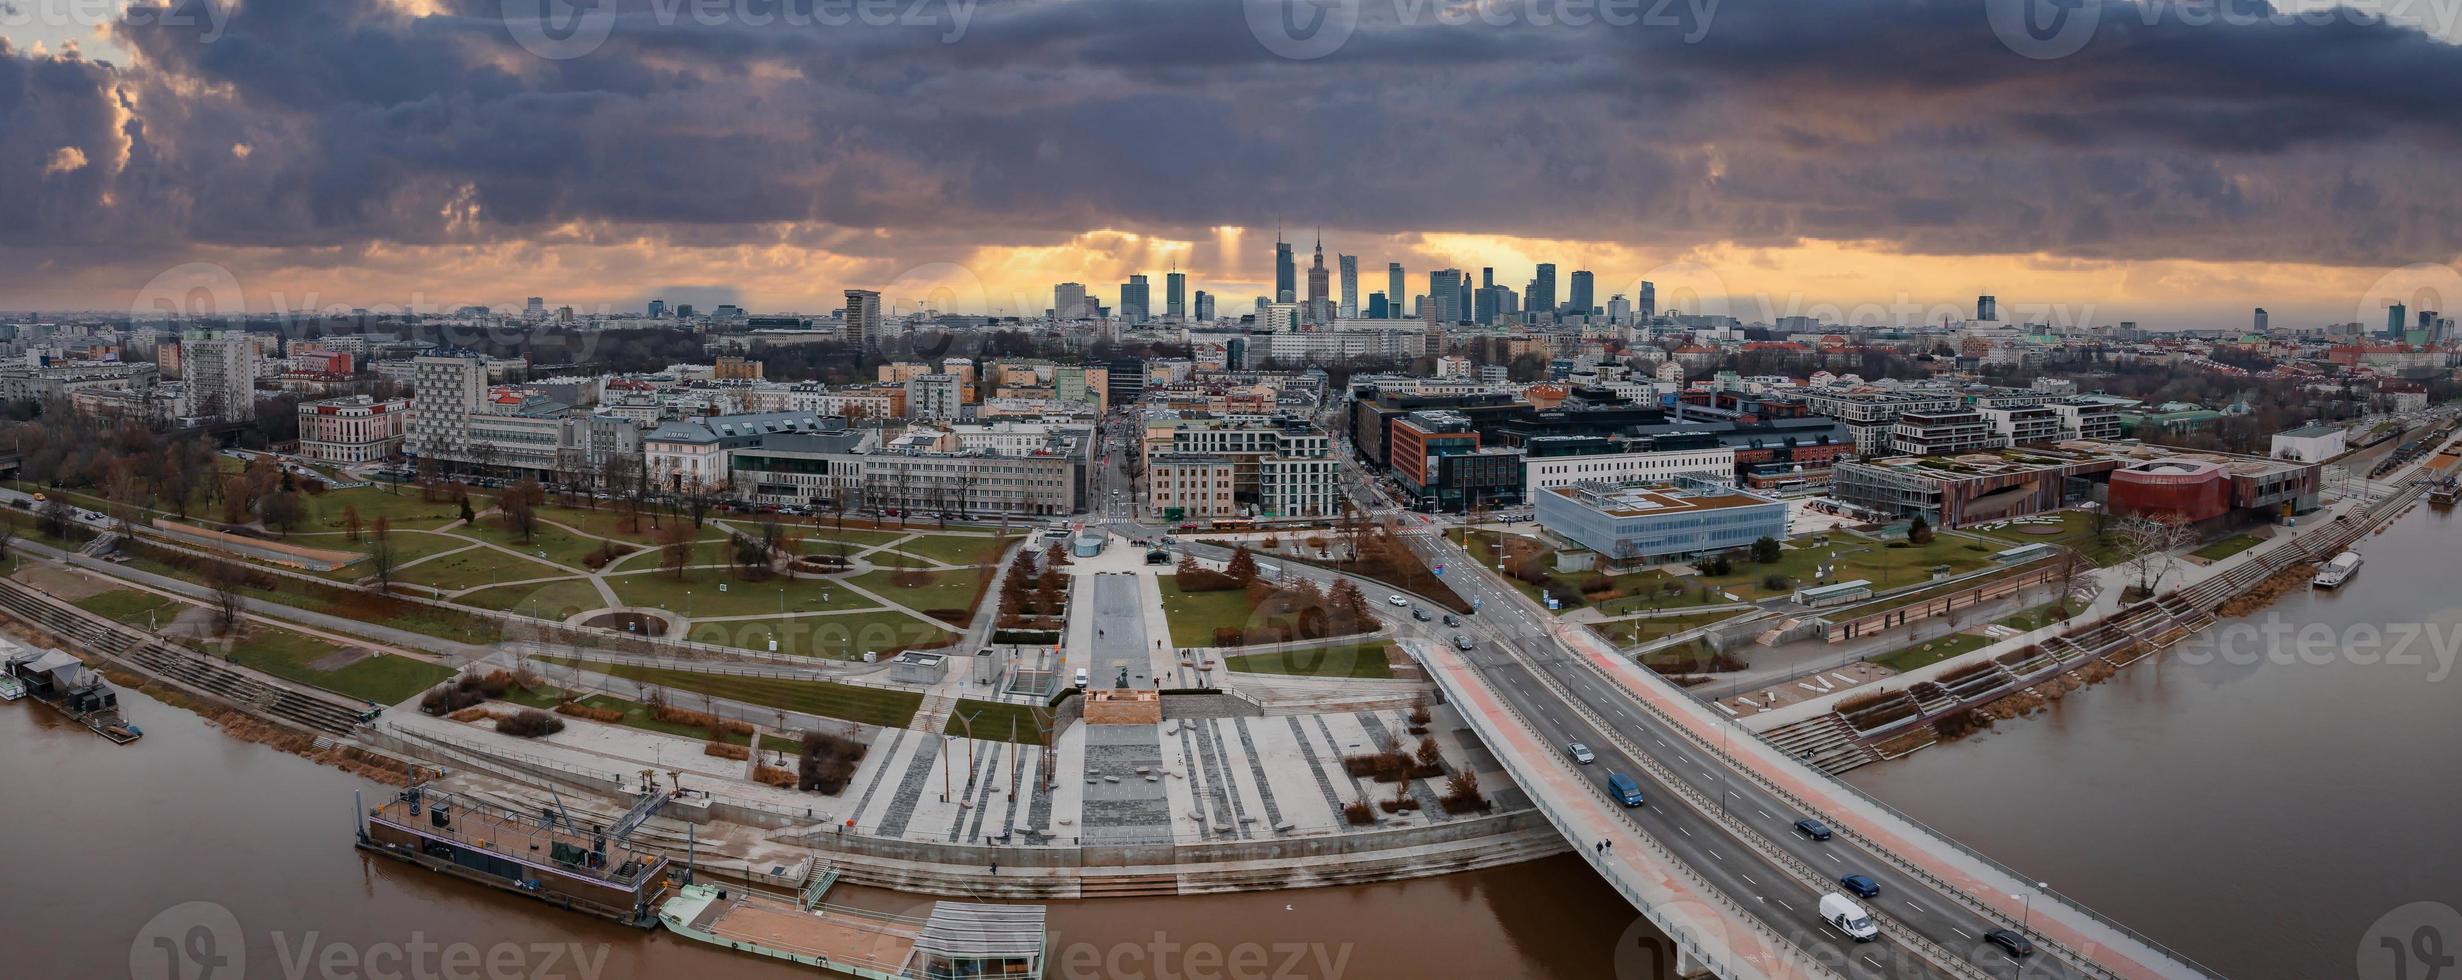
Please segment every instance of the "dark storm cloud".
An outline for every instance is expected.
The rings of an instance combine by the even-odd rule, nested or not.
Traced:
[[[1361,28],[1339,52],[1310,62],[1281,59],[1250,34],[1241,4],[1219,0],[1003,1],[968,8],[968,22],[885,28],[703,24],[681,0],[625,0],[607,42],[582,58],[541,59],[517,44],[497,0],[448,0],[433,14],[367,0],[250,0],[232,17],[146,17],[113,33],[138,58],[127,68],[0,47],[0,246],[72,242],[155,256],[195,242],[329,250],[315,262],[369,243],[493,243],[606,224],[679,242],[795,241],[858,254],[1056,242],[1088,228],[1193,230],[1219,224],[1479,232],[1673,246],[1722,241],[1780,245],[1807,237],[1889,243],[1911,251],[2400,263],[2462,251],[2447,156],[2462,125],[2462,52],[2413,30],[2346,16],[2319,23],[2192,24],[2106,8],[2094,41],[2065,59],[2029,60],[1999,42],[1978,3],[1885,0],[1734,0],[1684,28],[1443,25],[1412,0],[1363,0]],[[767,0],[722,8],[777,15]]]

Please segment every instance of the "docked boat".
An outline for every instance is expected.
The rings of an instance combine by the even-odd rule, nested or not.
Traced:
[[[23,697],[28,692],[23,683],[14,677],[0,674],[0,701],[14,701]]]
[[[2314,586],[2322,588],[2336,588],[2348,580],[2362,562],[2361,556],[2355,551],[2344,551],[2321,567],[2311,581]]]

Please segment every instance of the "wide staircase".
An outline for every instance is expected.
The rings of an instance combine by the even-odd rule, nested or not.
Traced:
[[[80,647],[192,689],[314,731],[336,736],[349,736],[370,710],[364,706],[268,683],[195,652],[154,639],[13,582],[0,580],[0,608]]]
[[[1763,734],[1764,740],[1783,751],[1833,776],[1879,760],[1879,756],[1861,742],[1862,737],[1844,717],[1833,711],[1778,727]]]

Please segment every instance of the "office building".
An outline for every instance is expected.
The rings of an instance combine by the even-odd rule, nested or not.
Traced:
[[[1175,269],[1166,274],[1166,317],[1174,322],[1186,320],[1187,315],[1187,276]]]
[[[877,290],[849,289],[845,291],[844,328],[844,339],[851,346],[860,349],[879,346],[882,326],[881,296]]]
[[[1402,307],[1408,294],[1405,287],[1404,268],[1400,262],[1390,262],[1388,269],[1388,286],[1385,296],[1387,307],[1388,319],[1404,319]]]
[[[1557,309],[1556,266],[1552,263],[1539,263],[1536,268],[1536,274],[1526,290],[1524,296],[1526,309],[1534,315],[1553,312]]]
[[[1594,274],[1587,270],[1576,270],[1570,274],[1569,295],[1565,311],[1572,316],[1588,316],[1593,312]]]
[[[1092,316],[1084,284],[1074,282],[1065,282],[1057,285],[1054,290],[1053,318],[1060,320],[1074,320],[1085,319]]]
[[[1148,278],[1143,274],[1131,274],[1128,282],[1121,285],[1118,304],[1120,319],[1132,325],[1142,325],[1149,319],[1150,303]]]
[[[1357,255],[1338,255],[1339,299],[1337,314],[1338,319],[1357,319],[1360,312]]]
[[[1194,305],[1194,318],[1197,323],[1210,323],[1217,318],[1214,296],[1205,290],[1199,290],[1195,292]]]
[[[247,421],[255,418],[255,388],[261,360],[252,341],[244,331],[201,329],[186,331],[180,341],[182,376],[190,383],[192,411],[199,416],[224,421]]]
[[[1275,265],[1275,286],[1274,303],[1293,303],[1297,300],[1295,266],[1291,245],[1281,239],[1278,233],[1276,244]]]
[[[1611,571],[1685,557],[1745,548],[1761,538],[1784,540],[1788,535],[1788,506],[1779,500],[1720,484],[1680,478],[1666,482],[1582,483],[1536,491],[1534,517],[1549,534],[1568,540],[1597,554]]]
[[[402,451],[409,400],[400,398],[379,400],[363,395],[300,403],[297,408],[301,456],[315,461],[342,464],[353,464],[389,458]]]

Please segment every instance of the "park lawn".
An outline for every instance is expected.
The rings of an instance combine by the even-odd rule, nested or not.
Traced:
[[[1902,673],[1940,662],[1949,658],[1981,648],[1993,642],[1992,638],[1972,633],[1960,633],[1905,648],[1880,657],[1868,658],[1871,662]]]
[[[1721,610],[1641,618],[1592,625],[1595,631],[1622,646],[1635,646],[1698,627],[1753,613],[1752,609],[1725,609]]]
[[[877,608],[878,603],[834,581],[778,577],[765,582],[749,582],[734,578],[729,569],[688,569],[682,581],[661,570],[607,576],[608,583],[626,605],[668,610],[696,617],[740,616],[781,613],[781,590],[785,596],[785,612],[837,611]]]
[[[944,735],[968,738],[969,728],[976,739],[1026,745],[1042,744],[1042,732],[1035,714],[1038,706],[966,698],[960,698],[944,726]],[[1044,723],[1048,723],[1051,715],[1048,709],[1043,710]]]
[[[478,547],[446,555],[396,570],[395,581],[432,586],[450,591],[528,580],[572,575],[576,571],[486,547]]]
[[[1346,645],[1239,655],[1224,658],[1224,665],[1234,672],[1320,677],[1382,679],[1391,677],[1386,642],[1367,642]]]
[[[697,725],[666,721],[654,717],[649,707],[639,702],[610,695],[599,694],[583,698],[576,702],[585,707],[623,711],[623,717],[611,723],[646,731],[704,741],[717,741],[737,745],[750,745],[751,737],[740,734],[716,731]],[[596,669],[610,665],[592,664]],[[673,705],[683,707],[680,702]]]
[[[140,628],[169,624],[186,606],[185,602],[134,589],[114,589],[73,601],[73,605],[124,624]]]
[[[541,583],[526,583],[486,588],[452,597],[454,602],[546,620],[559,622],[575,613],[607,607],[607,601],[586,578]]]
[[[1780,596],[1814,583],[1818,565],[1837,554],[1828,582],[1833,583],[1862,579],[1872,582],[1875,592],[1928,580],[1932,567],[1946,564],[1953,575],[1990,566],[1999,547],[1957,535],[1937,533],[1930,542],[1918,546],[1901,540],[1878,541],[1832,531],[1827,544],[1815,544],[1819,536],[1803,536],[1790,540],[1777,562],[1766,564],[1738,561],[1728,576],[1702,577],[1704,582],[1748,600]],[[1788,583],[1784,589],[1769,588],[1764,581],[1772,572],[1787,577]]]
[[[777,639],[779,653],[827,659],[857,660],[867,651],[885,656],[904,650],[938,648],[954,643],[957,634],[898,611],[882,609],[855,613],[748,620],[699,621],[690,626],[686,639],[697,642],[768,653],[771,639]]]
[[[586,536],[611,539],[644,546],[655,544],[660,525],[676,521],[689,524],[689,517],[643,514],[637,531],[628,529],[626,516],[610,501],[604,506],[592,508],[552,504],[538,508],[537,513],[542,520],[570,527]],[[713,529],[704,527],[695,536],[707,536]]]
[[[695,692],[726,699],[884,727],[903,727],[910,722],[923,697],[917,692],[872,688],[821,681],[774,677],[721,675],[632,664],[592,662],[583,664],[564,658],[546,657],[548,661],[675,690]],[[670,697],[670,704],[682,704]]]
[[[494,643],[502,637],[500,627],[493,619],[409,601],[396,596],[384,596],[338,584],[329,585],[281,579],[273,586],[251,584],[240,591],[250,598],[449,640],[473,643]],[[175,565],[147,554],[129,554],[125,566],[201,585],[209,585],[202,569]]]
[[[2210,561],[2220,561],[2247,550],[2260,543],[2260,539],[2250,534],[2237,534],[2208,544],[2191,552],[2193,556]]]
[[[1974,529],[1972,533],[2009,543],[2011,547],[2029,544],[2046,544],[2077,549],[2099,567],[2110,567],[2124,558],[2117,546],[2097,533],[2095,515],[2084,511],[2068,510],[2034,516],[2038,518],[2057,517],[2061,522],[2059,532],[2050,534],[2029,533],[2030,529],[2049,528],[2046,524],[2013,524],[1993,530]]]
[[[954,565],[982,565],[995,563],[1007,547],[1019,540],[1022,535],[972,537],[948,535],[926,535],[897,545],[897,550]]]
[[[1719,603],[1727,601],[1695,580],[1679,578],[1656,569],[1610,576],[1616,595],[1596,604],[1601,613],[1613,616],[1660,609]],[[1561,612],[1576,608],[1588,601],[1581,596],[1580,587],[1595,574],[1590,572],[1555,572],[1551,568],[1544,583],[1532,583],[1508,574],[1504,578],[1534,601],[1543,601],[1543,596],[1558,599]],[[1458,529],[1449,532],[1455,542],[1463,544],[1486,569],[1497,565],[1496,533],[1467,534]],[[1514,561],[1536,552],[1550,565],[1547,555],[1553,553],[1540,542],[1524,535],[1504,535],[1507,555]],[[1685,585],[1681,592],[1670,593],[1665,587],[1672,582]]]
[[[313,664],[346,648],[321,639],[282,629],[256,628],[233,645],[229,659],[234,663],[283,678],[380,705],[392,705],[413,697],[454,674],[450,667],[398,655],[369,654],[335,670],[320,670]]]
[[[1185,592],[1180,589],[1174,577],[1162,576],[1157,578],[1173,645],[1177,647],[1214,647],[1216,630],[1226,628],[1244,630],[1261,624],[1268,617],[1249,598],[1245,590],[1235,589],[1207,592]]]
[[[2059,621],[2053,615],[2055,604],[2046,604],[2023,611],[1999,621],[1995,624],[2024,632],[2035,630]]]
[[[884,531],[856,528],[838,529],[823,523],[819,526],[803,525],[791,525],[789,530],[802,536],[806,553],[822,553],[816,546],[831,542],[841,542],[854,546],[855,550],[890,543],[909,536],[907,532]]]
[[[392,528],[430,530],[460,519],[460,507],[453,501],[427,502],[415,487],[401,487],[399,492],[390,492],[382,485],[300,495],[306,504],[307,518],[301,523],[304,530],[345,531],[344,513],[349,507],[357,510],[364,525],[371,525],[380,516],[387,517]]]
[[[926,569],[936,567],[926,559],[894,550],[874,550],[861,558],[879,568],[894,569]]]
[[[448,534],[396,529],[388,533],[397,568],[402,564],[432,555],[472,545],[468,539]],[[361,541],[352,542],[338,532],[294,535],[285,540],[305,546],[367,553],[372,543],[363,533]],[[323,572],[300,570],[339,582],[355,582],[373,575],[371,564],[365,559]]]
[[[584,558],[604,546],[602,540],[570,532],[541,522],[528,541],[507,527],[500,516],[491,515],[480,518],[474,525],[466,525],[451,532],[457,536],[493,543],[542,560],[565,566],[569,572],[587,569]]]
[[[936,610],[952,611],[963,618],[971,615],[989,584],[989,568],[910,572],[877,570],[847,580],[867,591],[918,612],[930,613]],[[900,584],[898,580],[910,576],[919,580],[915,585]]]
[[[686,564],[690,566],[730,564],[733,552],[729,541],[722,536],[695,541],[691,544]],[[649,547],[628,554],[611,563],[605,571],[626,573],[661,569],[663,562],[662,547]],[[732,574],[725,569],[711,570],[688,568],[687,577],[709,574],[722,576]]]

